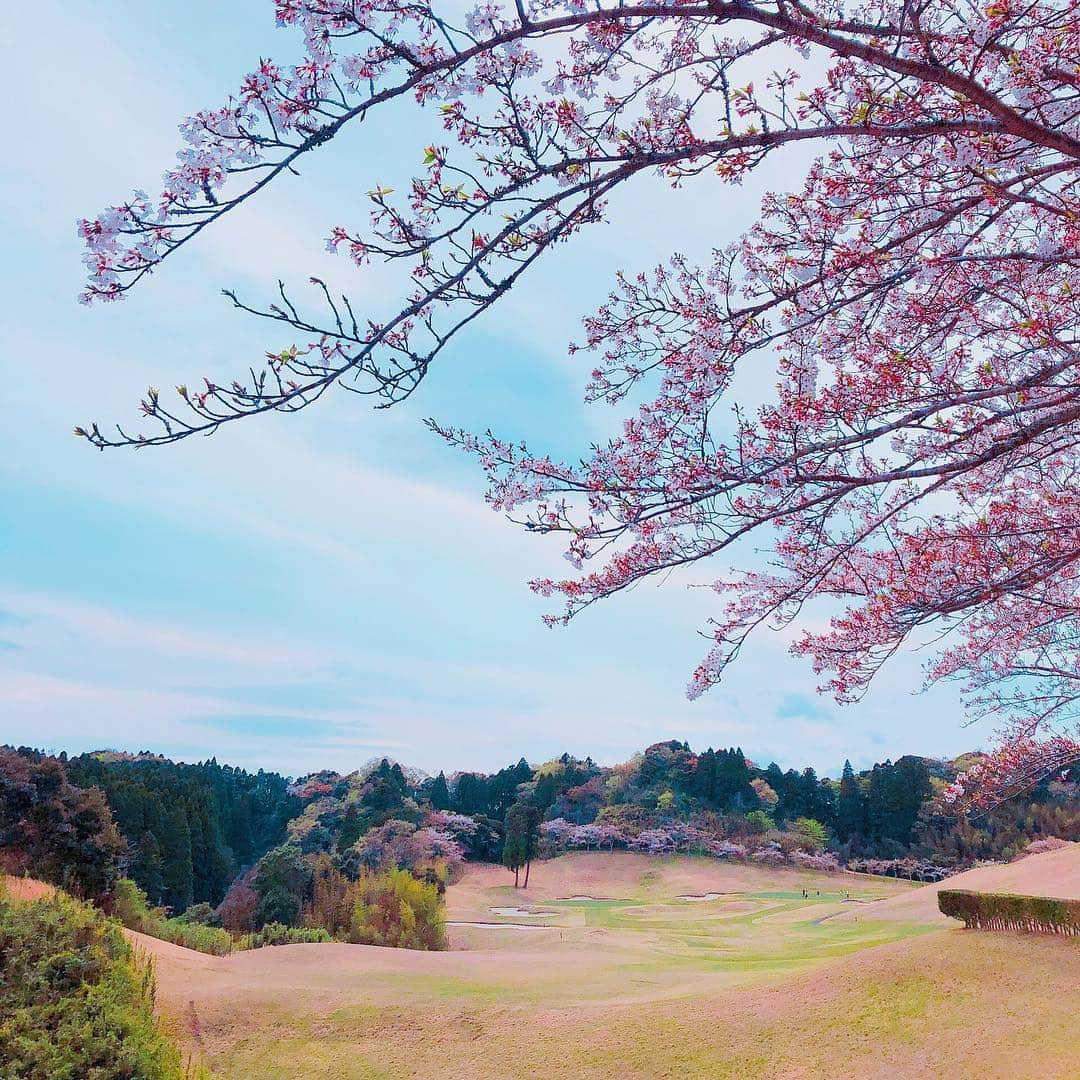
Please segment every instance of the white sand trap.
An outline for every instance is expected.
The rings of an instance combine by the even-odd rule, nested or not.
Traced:
[[[697,895],[682,895],[677,898],[687,902],[700,902],[713,901],[722,897],[727,894],[719,892],[708,892],[708,893]]]
[[[545,918],[554,917],[560,913],[553,911],[534,911],[518,907],[491,907],[490,911],[495,914],[501,916],[510,916],[540,918]]]
[[[456,927],[468,927],[490,929],[502,929],[526,931],[547,931],[554,928],[545,926],[532,924],[455,921],[448,921],[445,925]]]

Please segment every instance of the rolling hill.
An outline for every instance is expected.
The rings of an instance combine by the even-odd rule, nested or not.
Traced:
[[[282,946],[217,958],[149,939],[138,940],[157,960],[160,1004],[189,1045],[223,1077],[388,1078],[437,1075],[448,1078],[577,1077],[747,1077],[887,1076],[1074,1077],[1076,987],[1080,985],[1080,951],[1074,944],[1031,936],[966,932],[937,915],[935,887],[850,875],[810,874],[694,859],[596,853],[566,856],[535,866],[529,893],[509,887],[509,875],[495,867],[477,867],[447,893],[453,952],[414,953],[343,944]],[[1080,844],[953,878],[952,885],[1071,895],[1080,880]]]

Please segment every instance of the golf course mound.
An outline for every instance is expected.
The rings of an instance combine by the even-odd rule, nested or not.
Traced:
[[[571,854],[533,865],[529,889],[514,890],[511,875],[497,866],[475,865],[447,893],[450,952],[417,952],[344,944],[297,944],[211,958],[146,938],[138,942],[157,958],[159,1004],[194,1053],[224,1078],[390,1078],[432,1076],[473,1080],[540,1075],[551,1078],[904,1076],[1067,1077],[1080,965],[1080,950],[1030,935],[967,935],[936,912],[936,887],[895,880],[616,852]],[[973,873],[1030,891],[1042,884],[1057,894],[1070,887],[1080,845]],[[527,925],[521,909],[557,913]]]
[[[938,893],[943,889],[1080,899],[1080,843],[1073,843],[1052,851],[1026,856],[1009,863],[978,867],[869,906],[857,913],[859,918],[951,924],[956,923],[938,910]]]
[[[55,887],[44,882],[30,878],[0,875],[0,884],[7,896],[14,900],[29,901],[53,896],[56,891]]]

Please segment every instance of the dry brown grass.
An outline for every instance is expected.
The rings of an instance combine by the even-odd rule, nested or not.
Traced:
[[[478,867],[449,892],[448,909],[453,921],[496,921],[490,907],[519,905],[561,910],[542,932],[455,929],[457,951],[431,954],[343,945],[286,945],[217,959],[149,940],[142,942],[158,959],[159,1001],[193,1048],[225,1078],[484,1078],[777,1077],[1075,1078],[1077,989],[1080,985],[1080,947],[1057,940],[946,929],[874,944],[918,929],[865,919],[865,912],[919,896],[907,883],[803,875],[696,860],[596,854],[567,857],[535,866],[527,898],[508,887],[505,871]],[[896,899],[858,906],[857,929],[839,914],[855,907],[824,893],[855,888]],[[760,962],[710,962],[702,941],[723,957],[725,944],[745,941]],[[582,894],[634,901],[618,907],[558,904],[558,898]],[[675,896],[711,891],[730,894],[712,903],[678,903]],[[1024,888],[1045,872],[1040,856],[1030,859]],[[777,947],[789,937],[795,944],[787,961]],[[794,891],[794,901],[754,894]],[[802,905],[801,888],[824,894]]]

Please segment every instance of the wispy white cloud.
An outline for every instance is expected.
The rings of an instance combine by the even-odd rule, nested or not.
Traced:
[[[38,594],[1,590],[0,607],[15,619],[15,626],[8,636],[23,649],[41,643],[41,629],[96,643],[100,647],[148,652],[176,660],[212,660],[218,663],[256,670],[315,663],[318,654],[284,642],[263,642],[256,645],[191,628],[180,628],[103,608]]]

